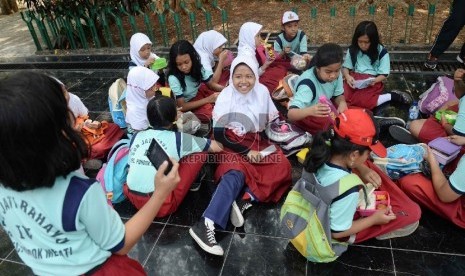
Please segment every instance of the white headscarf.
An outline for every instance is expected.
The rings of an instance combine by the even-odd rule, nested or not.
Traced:
[[[256,61],[255,54],[256,47],[255,42],[255,37],[260,30],[262,29],[262,25],[252,22],[245,22],[241,27],[239,32],[239,36],[238,55],[246,55],[253,56]]]
[[[240,55],[233,60],[231,67],[231,72],[229,84],[219,95],[216,101],[213,111],[213,119],[216,127],[225,127],[234,131],[237,135],[241,136],[249,132],[258,132],[264,130],[267,123],[278,117],[278,112],[270,96],[268,89],[258,81],[259,78],[257,69],[254,65],[254,61],[247,55]],[[247,94],[243,94],[237,91],[233,84],[233,76],[235,68],[243,62],[252,69],[256,79],[253,88]]]
[[[147,35],[146,35],[142,33],[136,33],[131,37],[130,42],[130,56],[132,61],[138,66],[144,66],[146,59],[141,58],[139,54],[140,49],[146,44],[148,44],[152,45],[152,43]],[[158,58],[158,56],[153,53],[151,53],[151,57]]]
[[[149,100],[146,96],[146,91],[156,83],[159,77],[155,72],[147,68],[141,66],[137,66],[130,70],[127,78],[126,101],[127,107],[126,122],[129,123],[134,130],[145,130],[149,125],[146,112],[147,106]]]
[[[214,30],[210,30],[200,34],[193,45],[199,55],[201,59],[202,66],[206,69],[211,70],[214,65],[214,58],[213,51],[227,42],[227,39],[220,33]]]

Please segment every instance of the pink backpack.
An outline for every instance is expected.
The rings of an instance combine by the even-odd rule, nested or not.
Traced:
[[[458,100],[454,93],[453,88],[454,84],[454,80],[444,76],[439,76],[437,80],[429,89],[419,96],[420,99],[418,105],[421,112],[425,114],[432,114],[440,108],[447,102],[453,100]]]

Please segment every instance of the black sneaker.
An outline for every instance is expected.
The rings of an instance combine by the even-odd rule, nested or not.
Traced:
[[[432,57],[430,54],[429,54],[427,59],[424,64],[424,67],[428,69],[432,70],[436,69],[438,63],[437,58]]]
[[[221,246],[216,241],[214,229],[210,229],[206,224],[205,220],[203,218],[200,220],[189,229],[189,232],[191,236],[203,250],[209,253],[214,255],[223,256],[224,252]]]
[[[206,174],[206,169],[205,165],[204,165],[199,173],[197,177],[191,185],[190,190],[191,191],[195,192],[199,190],[204,179],[205,179],[207,172]]]
[[[403,127],[397,126],[398,125],[394,125],[389,127],[389,132],[392,137],[397,141],[404,144],[415,144],[420,142],[412,135],[410,131]]]
[[[243,215],[245,211],[252,207],[252,205],[250,201],[246,201],[241,199],[233,202],[232,205],[230,215],[230,219],[232,224],[236,227],[242,227],[244,223],[244,219]]]
[[[411,93],[398,90],[391,90],[390,92],[394,94],[396,94],[400,96],[400,99],[403,104],[410,105],[413,101],[413,95],[412,97]]]
[[[405,122],[403,119],[396,117],[390,117],[374,116],[375,121],[380,129],[382,129],[393,125],[397,125],[403,127],[405,126]]]

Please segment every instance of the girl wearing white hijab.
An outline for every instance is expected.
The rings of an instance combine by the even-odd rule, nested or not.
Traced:
[[[155,60],[159,58],[157,55],[151,52],[152,48],[152,43],[147,35],[140,33],[135,33],[130,40],[130,54],[131,60],[129,64],[129,69],[138,66],[143,66],[148,68],[152,65]]]
[[[145,67],[137,66],[130,70],[127,79],[126,102],[127,107],[126,118],[126,122],[128,125],[128,130],[129,132],[145,130],[149,125],[147,117],[147,105],[150,99],[154,97],[159,87],[158,81],[159,77],[155,72]]]
[[[251,201],[270,202],[277,202],[288,189],[291,183],[291,165],[280,149],[276,147],[268,151],[269,155],[265,156],[262,150],[271,146],[268,140],[261,138],[260,132],[264,130],[267,123],[278,116],[278,112],[271,99],[265,86],[259,83],[257,69],[254,62],[248,54],[236,57],[231,66],[231,75],[228,86],[219,95],[213,111],[214,131],[214,139],[223,144],[225,150],[216,156],[220,162],[215,174],[215,179],[220,182],[211,200],[201,219],[188,231],[202,249],[211,254],[223,256],[224,251],[215,238],[215,224],[225,230],[229,219],[235,227],[241,227],[244,223],[243,212],[252,206]]]
[[[222,78],[223,68],[228,65],[226,62],[230,51],[226,50],[223,50],[225,44],[227,40],[222,34],[214,30],[210,30],[200,34],[193,45],[200,57],[201,63],[205,70],[209,71],[214,72],[212,79],[215,82],[220,82],[220,78],[226,82],[229,75],[229,73]],[[214,71],[213,68],[215,65],[215,57],[219,58],[218,59],[218,63]]]
[[[260,77],[259,82],[264,85],[265,85],[268,90],[270,95],[276,89],[279,84],[279,81],[285,77],[289,68],[289,62],[276,61],[275,59],[266,59],[261,65],[256,57],[256,53],[257,47],[261,45],[260,32],[262,28],[262,25],[252,22],[246,22],[240,27],[239,38],[238,55],[246,55],[255,62]]]

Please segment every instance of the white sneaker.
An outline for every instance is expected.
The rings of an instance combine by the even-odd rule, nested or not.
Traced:
[[[400,237],[404,237],[409,235],[413,233],[418,227],[419,225],[419,221],[418,221],[416,222],[415,222],[402,228],[400,228],[398,229],[376,237],[377,240],[383,240]]]

